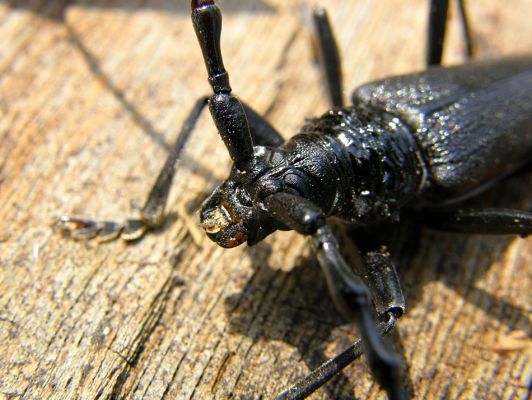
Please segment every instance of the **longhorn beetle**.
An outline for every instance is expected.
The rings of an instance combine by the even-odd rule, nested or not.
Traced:
[[[425,224],[449,231],[525,235],[532,232],[532,212],[503,209],[457,209],[448,207],[474,195],[530,162],[532,157],[532,56],[525,56],[445,68],[434,66],[423,72],[386,79],[359,87],[352,95],[352,106],[343,104],[338,50],[326,15],[321,9],[314,12],[319,49],[332,105],[331,111],[306,123],[297,135],[286,141],[260,116],[233,95],[220,50],[221,12],[213,0],[191,0],[192,20],[202,51],[213,96],[198,99],[143,208],[141,220],[131,220],[122,225],[64,217],[59,221],[63,230],[78,238],[101,237],[108,240],[119,235],[126,240],[137,239],[149,229],[162,225],[164,209],[178,158],[203,108],[208,104],[214,122],[233,162],[230,175],[201,206],[200,223],[210,239],[223,247],[231,248],[246,242],[251,246],[277,230],[294,230],[309,237],[326,279],[330,295],[339,310],[358,325],[363,339],[281,394],[278,398],[303,398],[314,391],[364,351],[374,376],[391,399],[404,399],[399,361],[382,340],[405,310],[405,303],[394,266],[385,250],[379,247],[362,255],[362,264],[357,275],[345,262],[326,219],[333,217],[355,227],[364,227],[383,221],[398,221],[402,209],[423,217]],[[440,64],[448,1],[431,0],[428,64]],[[464,26],[468,33],[463,4],[459,2]]]

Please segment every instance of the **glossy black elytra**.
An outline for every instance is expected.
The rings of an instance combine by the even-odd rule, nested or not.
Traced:
[[[532,230],[532,213],[510,210],[458,210],[447,207],[475,194],[530,162],[532,154],[532,58],[528,56],[447,68],[434,67],[420,73],[393,78],[365,85],[354,91],[351,106],[343,105],[338,51],[326,16],[321,10],[314,13],[317,36],[333,109],[319,118],[309,121],[297,135],[286,141],[262,118],[232,95],[228,75],[223,66],[220,48],[221,14],[214,1],[192,1],[192,16],[214,94],[197,102],[142,211],[142,220],[129,222],[123,226],[112,223],[101,224],[67,217],[62,219],[63,226],[75,235],[86,237],[98,234],[106,239],[120,234],[127,240],[139,238],[148,228],[160,226],[177,159],[202,109],[208,103],[214,121],[234,163],[230,176],[202,205],[201,224],[210,238],[223,247],[233,247],[245,242],[253,245],[275,231],[290,229],[312,237],[312,243],[325,275],[332,298],[340,311],[358,324],[363,340],[281,394],[278,398],[302,398],[312,392],[359,355],[362,346],[374,375],[391,399],[404,398],[398,359],[383,343],[381,335],[389,331],[404,311],[405,305],[395,269],[386,251],[379,247],[363,255],[362,277],[354,274],[339,252],[337,243],[327,224],[327,218],[335,217],[353,226],[362,227],[386,220],[398,220],[403,210],[424,215],[426,224],[452,231],[464,232],[529,234]],[[445,24],[447,1],[432,1],[429,64],[439,64]],[[378,317],[375,324],[372,308]]]

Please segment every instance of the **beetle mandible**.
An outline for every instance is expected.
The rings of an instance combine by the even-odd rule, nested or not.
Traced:
[[[470,197],[530,162],[532,151],[532,58],[528,56],[447,68],[435,67],[420,73],[379,81],[362,86],[354,92],[352,106],[345,106],[342,98],[341,77],[337,47],[325,13],[319,10],[314,14],[320,53],[333,109],[319,118],[308,121],[298,134],[286,142],[261,116],[231,94],[228,74],[224,68],[220,48],[221,12],[213,0],[191,0],[192,19],[203,54],[213,95],[198,100],[144,206],[141,220],[131,221],[123,226],[64,217],[61,221],[64,228],[81,237],[99,235],[109,239],[119,234],[126,240],[136,239],[152,228],[160,226],[177,159],[203,108],[208,104],[212,117],[234,163],[229,178],[203,203],[200,215],[201,225],[211,239],[224,248],[234,247],[246,242],[251,246],[277,230],[293,230],[309,236],[325,276],[331,297],[339,310],[359,326],[363,340],[281,394],[278,398],[301,398],[312,392],[360,354],[363,347],[374,376],[392,399],[404,398],[398,359],[385,345],[381,336],[390,331],[406,308],[396,271],[388,253],[380,247],[363,254],[362,279],[345,262],[327,222],[332,216],[352,226],[363,227],[383,221],[398,221],[403,209],[422,215],[426,224],[450,231],[464,232],[529,234],[532,230],[532,213],[513,210],[447,209],[449,205]],[[440,64],[447,2],[433,0],[428,64]]]

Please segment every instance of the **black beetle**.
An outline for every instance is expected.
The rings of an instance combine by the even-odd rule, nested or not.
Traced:
[[[230,176],[202,205],[201,224],[210,238],[223,247],[234,247],[245,242],[252,246],[276,230],[293,230],[312,237],[313,246],[326,277],[331,297],[340,311],[358,324],[363,340],[282,394],[278,398],[300,398],[306,396],[359,355],[363,347],[374,375],[391,399],[403,398],[399,362],[380,337],[389,331],[404,311],[405,305],[395,269],[386,251],[378,247],[363,255],[361,277],[347,267],[326,219],[335,217],[352,226],[363,227],[383,221],[398,221],[402,212],[414,213],[428,225],[449,231],[464,232],[528,234],[532,232],[532,213],[498,209],[455,209],[449,207],[478,193],[529,163],[532,157],[532,57],[525,56],[448,68],[434,67],[423,72],[379,81],[362,86],[353,93],[353,106],[344,106],[341,93],[341,78],[338,53],[326,15],[320,11],[314,13],[320,52],[333,108],[321,117],[308,121],[298,134],[286,142],[266,121],[232,95],[228,75],[223,66],[220,48],[221,14],[213,0],[192,0],[192,18],[204,57],[214,95],[197,102],[142,211],[142,221],[130,221],[124,226],[111,223],[102,224],[66,217],[60,221],[67,230],[73,224],[78,236],[114,237],[120,233],[125,240],[137,239],[148,229],[160,225],[176,161],[202,109],[208,103],[215,123],[234,163]],[[439,64],[443,39],[447,1],[433,1],[433,16],[428,63]],[[372,307],[377,315],[377,325],[372,314]]]

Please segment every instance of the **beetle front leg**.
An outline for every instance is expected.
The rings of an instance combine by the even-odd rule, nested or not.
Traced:
[[[148,230],[159,228],[163,223],[165,215],[164,213],[173,179],[180,156],[186,143],[191,135],[204,107],[207,105],[208,97],[204,96],[197,101],[186,120],[153,186],[150,191],[143,207],[140,212],[140,218],[132,218],[120,223],[112,221],[103,221],[67,216],[61,216],[54,225],[61,233],[76,240],[87,240],[95,238],[101,242],[111,241],[119,237],[125,241],[132,241],[140,239]],[[261,116],[246,104],[242,103],[243,108],[250,127],[251,134],[254,142],[259,145],[276,147],[281,145],[285,141],[276,130]]]
[[[338,309],[348,318],[366,324],[372,319],[368,317],[369,308],[367,300],[367,288],[360,278],[359,279],[344,260],[338,249],[338,245],[326,222],[325,216],[320,208],[309,200],[291,193],[279,192],[265,198],[264,205],[273,218],[299,233],[306,235],[312,235],[314,248],[326,277],[331,296]],[[373,293],[375,308],[379,316],[391,313],[400,318],[405,308],[405,303],[395,268],[387,251],[382,248],[366,252],[357,264],[357,274],[363,277]],[[375,330],[372,321],[371,326],[364,330],[368,333]]]
[[[404,395],[401,385],[401,364],[396,355],[387,348],[375,323],[370,308],[370,299],[367,287],[360,278],[355,275],[344,260],[338,249],[338,245],[329,228],[325,226],[318,229],[312,237],[312,242],[320,264],[325,275],[330,294],[338,309],[352,320],[356,321],[361,333],[363,347],[373,374],[381,385],[387,392],[390,399],[403,399]]]
[[[77,240],[85,240],[96,238],[102,242],[114,240],[118,237],[126,241],[132,241],[141,238],[147,231],[161,226],[164,221],[164,211],[179,158],[185,145],[192,133],[201,113],[207,102],[207,97],[202,97],[196,103],[189,115],[152,188],[140,213],[140,218],[129,219],[122,223],[110,221],[101,221],[65,216],[60,217],[54,226],[63,234]]]
[[[357,265],[357,273],[363,277],[372,294],[372,298],[378,317],[377,331],[381,337],[387,334],[393,329],[397,320],[405,311],[405,301],[400,288],[398,276],[388,253],[383,248],[366,253]],[[359,340],[329,361],[321,365],[278,396],[276,400],[287,400],[304,399],[331,379],[346,367],[363,354],[363,340]]]
[[[364,277],[365,283],[369,287],[375,309],[379,318],[383,318],[387,320],[392,317],[399,318],[404,314],[406,307],[405,300],[400,285],[398,276],[394,265],[386,248],[382,247],[368,252],[362,258],[358,274]]]
[[[338,310],[351,320],[357,323],[362,337],[362,346],[367,357],[372,373],[391,399],[404,399],[400,376],[401,365],[396,355],[387,348],[381,337],[383,330],[376,327],[371,311],[371,302],[367,287],[360,278],[355,275],[340,253],[337,242],[326,223],[325,217],[321,209],[309,200],[290,193],[278,192],[264,199],[264,205],[272,217],[288,227],[306,235],[312,235],[312,243],[319,262],[325,275],[330,295]],[[385,292],[384,299],[376,301],[379,311],[394,322],[396,317],[401,315],[404,309],[404,302],[393,264],[374,259],[373,263],[368,262],[368,269],[365,274],[369,278],[372,287],[377,288],[377,296]],[[317,377],[318,383],[314,388],[321,386],[320,377]],[[382,276],[387,283],[377,282]],[[281,398],[303,398],[297,396]],[[368,271],[373,266],[376,271]],[[367,261],[372,261],[366,255]],[[359,356],[355,355],[351,361]]]

